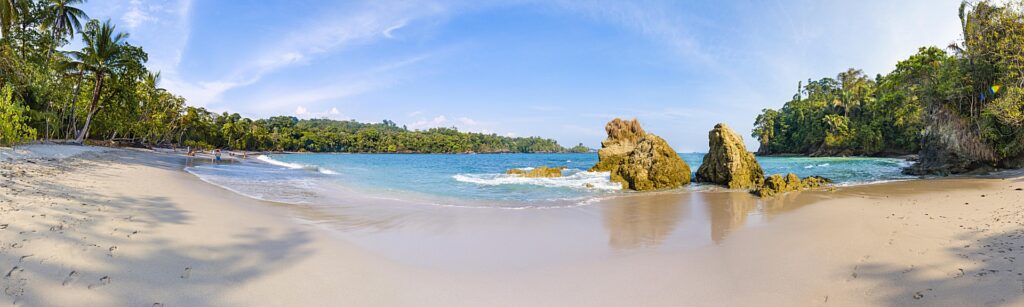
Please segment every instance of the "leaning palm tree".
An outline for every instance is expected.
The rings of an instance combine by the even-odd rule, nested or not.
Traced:
[[[123,67],[126,63],[120,56],[128,34],[115,32],[115,27],[108,20],[101,25],[96,19],[89,22],[82,33],[84,46],[81,51],[72,51],[67,54],[78,64],[91,74],[94,80],[94,85],[91,103],[83,127],[76,138],[76,142],[81,143],[88,133],[92,119],[100,109],[99,101],[104,83],[104,77],[113,70]]]
[[[47,53],[47,59],[49,59],[52,52],[56,47],[56,42],[66,37],[74,39],[75,31],[81,31],[82,27],[81,20],[88,20],[89,18],[85,12],[71,5],[82,4],[86,0],[45,0],[45,16],[41,27],[45,30],[49,30],[51,38],[53,42]]]

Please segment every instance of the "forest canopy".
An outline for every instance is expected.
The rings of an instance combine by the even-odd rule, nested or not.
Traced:
[[[454,128],[433,128],[421,131],[407,129],[387,120],[380,123],[275,117],[255,120],[228,113],[218,114],[187,105],[185,99],[159,86],[160,73],[151,71],[145,65],[149,56],[142,47],[128,44],[128,36],[109,21],[90,19],[87,13],[78,8],[84,0],[0,0],[0,86],[3,90],[0,102],[0,146],[36,139],[62,139],[80,143],[90,140],[145,146],[184,146],[263,151],[276,150],[322,152],[409,152],[432,153],[489,152],[558,152],[567,151],[553,140],[534,137],[507,137],[491,134],[459,132]],[[68,51],[60,49],[80,39],[81,49]]]
[[[940,171],[967,170],[973,164],[987,164],[1010,167],[1013,161],[1024,161],[1024,54],[1024,6],[1021,1],[993,2],[962,2],[959,13],[962,38],[943,49],[935,47],[921,47],[917,53],[898,63],[892,72],[870,78],[860,70],[852,69],[839,73],[835,78],[826,78],[800,83],[796,94],[779,109],[765,109],[756,117],[752,134],[760,143],[758,154],[860,155],[896,155],[920,153],[923,166]]]

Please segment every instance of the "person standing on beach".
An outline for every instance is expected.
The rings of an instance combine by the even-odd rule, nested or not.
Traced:
[[[220,149],[216,149],[215,152],[215,161],[221,161],[221,151]]]

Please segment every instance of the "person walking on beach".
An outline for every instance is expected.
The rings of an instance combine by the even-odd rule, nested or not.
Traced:
[[[215,161],[221,161],[221,151],[220,149],[216,149],[215,152]]]

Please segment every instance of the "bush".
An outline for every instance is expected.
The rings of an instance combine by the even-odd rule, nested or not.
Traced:
[[[9,86],[4,86],[0,93],[0,144],[4,145],[11,146],[28,141],[34,140],[36,136],[37,131],[26,123],[29,119],[27,113],[30,109],[22,105],[19,101],[15,100],[13,93],[13,89]]]

